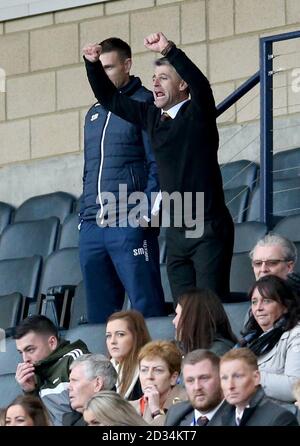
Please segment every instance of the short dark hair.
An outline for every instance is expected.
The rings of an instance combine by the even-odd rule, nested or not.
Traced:
[[[44,316],[40,315],[33,315],[26,318],[17,326],[15,330],[14,339],[19,339],[26,335],[31,331],[41,335],[55,336],[57,339],[59,338],[58,331],[56,327],[51,320]]]
[[[110,37],[100,42],[100,44],[102,48],[102,53],[107,53],[109,52],[116,51],[121,59],[124,60],[132,57],[132,54],[130,46],[124,41],[119,38],[115,37]]]

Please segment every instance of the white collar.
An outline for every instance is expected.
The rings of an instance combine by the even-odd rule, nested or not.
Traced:
[[[189,100],[189,98],[180,102],[173,106],[168,110],[161,109],[161,113],[163,114],[164,112],[168,113],[169,116],[173,119],[175,118],[179,110],[183,104]]]
[[[210,411],[205,413],[200,411],[196,409],[194,411],[194,419],[197,420],[198,420],[199,417],[203,417],[203,416],[207,417],[209,421],[211,420],[220,407],[223,403],[224,400],[222,400],[219,405]]]

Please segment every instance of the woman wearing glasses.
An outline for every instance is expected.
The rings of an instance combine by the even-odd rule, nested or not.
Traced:
[[[249,294],[251,301],[251,312],[250,317],[243,331],[243,337],[236,347],[248,347],[256,354],[261,375],[261,383],[267,396],[272,398],[283,404],[292,404],[295,400],[293,393],[293,383],[300,378],[300,300],[295,295],[286,281],[276,276],[268,275],[259,279],[252,288]]]

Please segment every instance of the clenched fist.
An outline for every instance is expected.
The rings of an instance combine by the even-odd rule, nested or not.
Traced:
[[[158,52],[161,53],[167,46],[169,42],[165,35],[161,32],[157,32],[159,33],[154,33],[147,36],[144,40],[144,46],[148,49],[154,52]]]
[[[99,60],[100,55],[102,51],[102,49],[101,45],[97,44],[88,44],[84,46],[83,50],[83,54],[85,58],[91,62],[95,62]]]

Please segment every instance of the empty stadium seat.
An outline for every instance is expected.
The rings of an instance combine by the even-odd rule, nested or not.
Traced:
[[[234,248],[233,253],[240,253],[250,251],[252,250],[258,240],[264,237],[267,232],[267,228],[265,224],[260,222],[254,221],[249,222],[235,223],[235,233]]]
[[[58,249],[78,247],[79,245],[78,215],[74,213],[68,216],[67,216],[61,228],[60,238],[59,240]]]
[[[23,297],[20,293],[14,293],[6,295],[0,295],[0,327],[5,330],[12,327],[15,327],[19,322],[23,312],[23,303],[25,303]]]
[[[231,266],[230,279],[230,292],[245,292],[247,293],[255,281],[255,278],[252,267],[248,252],[242,253],[233,254]]]
[[[22,390],[15,380],[15,373],[9,373],[11,374],[0,375],[0,396],[1,394],[0,403],[0,407],[4,408],[5,407],[9,405],[18,395],[22,394]]]
[[[273,178],[277,180],[278,179],[283,179],[287,178],[300,177],[300,148],[294,148],[296,149],[291,149],[279,152],[273,155]]]
[[[160,317],[154,317],[145,319],[150,335],[152,340],[174,340],[175,332],[175,328],[172,322],[174,316],[164,316]]]
[[[2,202],[0,202],[0,236],[6,226],[11,222],[14,208],[10,205],[6,203]]]
[[[87,323],[87,316],[86,297],[85,288],[82,280],[77,286],[72,300],[70,312],[70,317],[69,328],[72,328],[84,323]]]
[[[232,329],[235,335],[239,338],[242,337],[240,333],[244,325],[250,306],[249,300],[248,302],[228,303],[223,304],[225,310],[230,322],[231,326]]]
[[[47,219],[14,223],[8,226],[7,226],[2,235],[0,241],[0,259],[4,259],[30,257],[34,255],[41,255],[42,257],[46,257],[54,251],[57,240],[59,224],[59,219],[55,217],[51,217]]]
[[[69,214],[73,212],[75,202],[75,198],[71,195],[65,192],[56,192],[32,197],[27,200],[16,209],[14,219],[15,222],[33,220],[38,220],[47,218],[55,216],[59,219],[61,224]]]
[[[273,204],[274,224],[277,223],[276,216],[283,217],[300,213],[300,177],[295,178],[281,179],[273,181]],[[252,194],[246,221],[259,221],[260,217],[260,189],[258,185]]]
[[[237,160],[239,161],[228,162],[230,163],[220,165],[221,172],[223,183],[223,189],[230,189],[243,186],[248,186],[251,192],[255,186],[257,178],[258,172],[258,167],[256,163],[252,161],[248,160]]]
[[[277,223],[273,230],[274,233],[279,234],[293,241],[300,241],[300,212],[299,214],[288,216],[284,218]]]
[[[42,260],[40,256],[32,256],[34,257],[17,259],[3,260],[0,261],[0,295],[4,295],[18,292],[27,297],[32,298],[36,298],[38,294],[40,274],[41,270]]]
[[[250,190],[249,187],[240,186],[235,188],[229,189],[224,189],[225,202],[233,219],[234,223],[240,223],[244,221],[246,217],[246,212],[248,204]]]
[[[106,339],[106,324],[83,324],[68,330],[65,334],[65,339],[73,342],[79,339],[86,343],[90,352],[93,353],[101,353],[107,356]]]
[[[0,353],[0,377],[7,374],[14,373],[15,375],[16,368],[18,363],[22,361],[22,357],[19,353],[16,348],[16,344],[15,340],[11,338],[7,338],[5,344],[6,349],[5,351]],[[1,397],[0,396],[0,401],[1,401]],[[1,406],[1,402],[0,403],[0,408]]]

